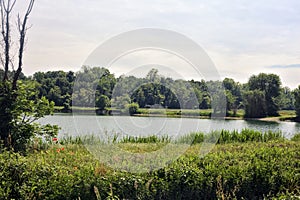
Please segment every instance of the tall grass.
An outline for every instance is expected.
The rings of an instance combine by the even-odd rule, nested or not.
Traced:
[[[100,162],[81,145],[66,145],[54,144],[46,151],[40,151],[24,156],[7,151],[0,153],[0,199],[124,199],[269,199],[273,198],[284,199],[297,199],[300,194],[300,178],[299,174],[300,166],[300,142],[285,141],[280,143],[276,142],[262,143],[255,142],[217,145],[206,157],[199,157],[199,145],[194,145],[176,160],[168,164],[163,168],[145,173],[135,174],[116,170]],[[112,161],[121,158],[111,156]],[[152,144],[139,144],[143,146]]]
[[[89,135],[81,136],[76,136],[74,137],[70,136],[64,137],[59,140],[59,143],[63,145],[66,144],[95,144],[99,143],[103,144],[118,143],[165,143],[188,144],[199,144],[204,142],[220,144],[238,143],[257,142],[267,142],[276,140],[281,141],[286,139],[280,131],[271,131],[271,130],[264,132],[248,129],[244,129],[240,131],[235,130],[233,131],[223,130],[225,129],[218,131],[212,131],[208,134],[201,132],[193,132],[176,138],[168,135],[156,136],[158,135],[142,136],[128,136],[121,137],[120,135],[113,133],[110,136],[109,133],[105,133],[104,136]],[[296,138],[298,136],[293,136]]]
[[[271,131],[263,132],[253,130],[249,129],[244,129],[239,132],[235,130],[233,131],[224,130],[218,131],[213,131],[208,134],[207,134],[200,132],[194,132],[187,135],[182,136],[175,141],[178,143],[199,144],[199,143],[206,142],[211,142],[219,144],[235,143],[240,142],[238,143],[255,142],[265,142],[277,140],[283,140],[285,139],[283,135],[280,131],[276,132]]]
[[[300,141],[300,133],[298,133],[294,135],[291,139],[291,141],[296,141],[294,142],[299,141]]]
[[[171,140],[170,136],[166,135],[167,136],[157,136],[153,135],[151,136],[142,137],[140,136],[127,136],[123,137],[120,141],[120,143],[169,143]]]

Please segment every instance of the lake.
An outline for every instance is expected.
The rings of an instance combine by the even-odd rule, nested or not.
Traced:
[[[208,133],[213,130],[220,130],[224,129],[229,130],[240,130],[247,128],[262,131],[266,131],[270,130],[275,131],[281,131],[288,138],[292,137],[295,133],[300,133],[300,124],[293,122],[268,122],[256,121],[234,120],[217,120],[205,119],[183,118],[171,118],[149,117],[112,116],[77,115],[65,114],[56,114],[52,116],[47,116],[38,121],[43,124],[49,123],[52,124],[56,124],[60,126],[59,137],[70,136],[77,136],[91,134],[100,134],[115,133],[121,136],[127,135],[132,136],[162,135],[177,136],[187,134],[196,131]]]

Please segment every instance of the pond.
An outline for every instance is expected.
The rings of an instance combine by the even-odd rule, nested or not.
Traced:
[[[45,124],[47,123],[60,125],[61,129],[59,133],[59,137],[70,136],[78,136],[90,134],[109,134],[114,133],[120,136],[128,135],[131,136],[163,135],[176,136],[182,135],[197,131],[208,133],[214,130],[241,130],[247,128],[262,131],[264,132],[269,130],[276,131],[280,131],[288,138],[292,137],[295,133],[300,133],[300,124],[293,122],[271,122],[236,120],[218,120],[204,119],[182,118],[171,118],[149,117],[112,116],[77,115],[65,114],[56,114],[52,116],[47,116],[39,120],[40,123]]]

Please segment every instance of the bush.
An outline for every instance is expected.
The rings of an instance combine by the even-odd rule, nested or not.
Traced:
[[[132,103],[127,105],[127,110],[128,108],[129,113],[131,116],[135,114],[138,114],[139,105],[136,103]]]
[[[294,135],[291,139],[293,141],[300,141],[300,133],[298,133]]]
[[[54,137],[57,135],[58,130],[57,126],[48,125],[42,126],[34,122],[46,115],[52,114],[54,109],[54,103],[49,101],[44,97],[39,98],[37,90],[38,85],[34,82],[23,82],[19,81],[18,84],[18,90],[15,91],[11,89],[11,87],[8,82],[4,84],[0,84],[0,138],[1,142],[4,142],[6,148],[12,149],[16,151],[26,152],[26,147],[30,140],[37,136]]]
[[[183,155],[177,160],[158,170],[142,174],[135,174],[114,170],[98,161],[81,145],[63,145],[59,144],[53,145],[46,151],[35,152],[25,157],[17,153],[5,152],[0,153],[0,199],[96,199],[96,194],[103,199],[218,199],[261,199],[287,195],[299,196],[300,176],[299,178],[300,160],[299,143],[291,142],[254,143],[217,145],[215,149],[204,157],[199,157],[199,149],[202,145],[194,145]]]

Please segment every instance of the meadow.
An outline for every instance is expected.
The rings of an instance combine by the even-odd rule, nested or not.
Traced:
[[[167,145],[177,148],[188,144],[188,148],[176,160],[166,163],[165,167],[143,173],[131,173],[114,168],[103,162],[88,150],[87,144],[101,142],[91,138],[65,138],[46,143],[39,140],[32,141],[26,155],[4,151],[0,152],[0,199],[145,199],[273,199],[299,199],[300,193],[300,134],[296,134],[291,140],[285,139],[280,132],[268,132],[264,133],[246,129],[240,132],[234,131],[230,132],[225,130],[208,134],[194,133],[175,139],[164,136],[113,138],[108,145],[112,145],[129,152],[141,154],[155,152]],[[201,156],[199,152],[204,142],[215,141],[216,145],[207,155]],[[122,155],[109,157],[115,163]],[[128,166],[134,162],[125,162],[123,166]],[[149,164],[155,164],[155,160],[148,160]]]

